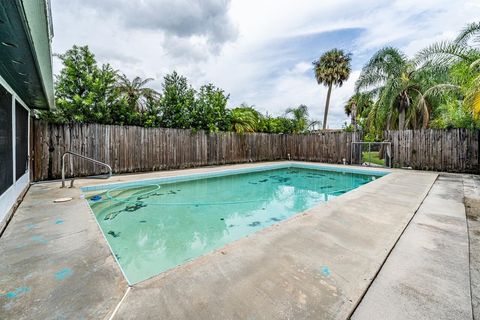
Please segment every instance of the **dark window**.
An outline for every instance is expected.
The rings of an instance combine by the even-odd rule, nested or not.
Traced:
[[[16,124],[16,147],[15,151],[16,155],[16,181],[27,171],[28,167],[28,112],[17,100],[15,108],[16,112],[15,118]]]
[[[0,195],[4,193],[13,183],[13,167],[12,144],[12,95],[6,91],[7,90],[0,85]]]

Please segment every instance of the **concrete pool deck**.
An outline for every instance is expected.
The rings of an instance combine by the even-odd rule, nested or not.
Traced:
[[[461,175],[441,175],[400,239],[352,317],[355,320],[376,320],[391,319],[406,320],[429,319],[443,320],[456,319],[472,319],[472,301],[470,296],[469,257],[469,241],[463,196],[463,179]]]
[[[297,318],[308,319],[346,319],[351,315],[381,269],[390,252],[421,205],[437,179],[437,173],[395,170],[386,176],[309,210],[155,277],[130,287],[123,277],[85,200],[81,199],[79,187],[83,186],[204,172],[278,164],[274,162],[223,166],[130,175],[115,176],[108,180],[79,179],[74,189],[60,189],[59,181],[32,185],[0,240],[0,318],[11,319],[190,319],[236,319],[240,318],[281,319]],[[53,200],[65,196],[74,198],[69,202],[54,205]]]

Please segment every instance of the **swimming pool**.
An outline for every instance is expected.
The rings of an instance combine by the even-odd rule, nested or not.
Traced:
[[[86,198],[125,276],[130,284],[137,283],[223,246],[310,208],[347,192],[386,174],[382,172],[338,169],[313,165],[278,165],[251,169],[229,170],[205,174],[192,175],[82,188]]]

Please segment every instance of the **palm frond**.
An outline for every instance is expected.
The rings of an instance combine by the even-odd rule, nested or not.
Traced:
[[[405,54],[396,48],[392,47],[385,47],[376,52],[373,56],[362,69],[362,71],[356,83],[356,91],[365,90],[376,86],[380,86],[387,82],[390,79],[400,77],[408,68],[409,62]]]
[[[360,75],[355,84],[355,88],[356,92],[365,91],[371,88],[376,86],[381,85],[388,80],[388,75],[382,72],[381,70],[372,68],[369,68],[362,70]]]
[[[460,32],[460,33],[455,40],[456,43],[461,44],[467,44],[468,41],[472,39],[477,42],[479,42],[480,40],[480,22],[474,22],[469,24]]]
[[[142,79],[138,77],[136,79],[138,78],[138,85],[139,87],[143,87],[148,83],[154,80],[153,78],[147,78],[142,80]]]
[[[417,89],[413,89],[417,94],[417,98],[418,100],[416,104],[416,108],[411,108],[407,119],[408,125],[414,129],[417,129],[418,120],[417,117],[417,113],[421,114],[422,122],[422,127],[423,129],[427,128],[428,124],[430,120],[430,114],[426,97],[428,95],[422,93]]]
[[[418,65],[422,65],[428,63],[439,66],[443,66],[447,67],[460,60],[469,60],[469,53],[471,53],[472,49],[454,42],[446,41],[442,41],[433,44],[425,48],[418,52],[414,59],[415,63]]]
[[[470,69],[474,70],[475,69],[479,67],[480,67],[480,58],[478,59],[477,59],[470,64]]]
[[[443,93],[450,91],[458,91],[462,88],[461,87],[456,85],[450,84],[439,84],[433,86],[426,90],[422,95],[426,97],[431,96],[438,96],[442,94]]]
[[[307,128],[311,130],[315,128],[316,125],[321,126],[322,124],[322,122],[318,120],[313,120],[309,122]]]
[[[378,72],[392,76],[399,76],[403,71],[408,63],[408,59],[406,55],[398,49],[393,47],[384,47],[375,53],[372,57],[367,63],[362,70],[364,70],[367,72],[370,70],[378,70]]]

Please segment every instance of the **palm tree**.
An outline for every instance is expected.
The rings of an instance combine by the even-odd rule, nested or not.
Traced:
[[[332,88],[334,86],[341,87],[346,80],[348,80],[351,70],[351,54],[338,49],[333,49],[323,54],[318,60],[313,62],[315,75],[318,84],[321,84],[328,87],[327,95],[324,114],[323,129],[325,130],[327,126],[327,120]]]
[[[309,122],[309,118],[308,107],[305,105],[300,105],[299,107],[295,108],[288,108],[285,112],[286,115],[291,115],[293,118],[292,122],[294,127],[293,133],[302,133],[306,131],[311,124]]]
[[[356,83],[356,91],[368,92],[379,99],[373,106],[369,115],[369,120],[377,122],[375,127],[380,128],[384,123],[387,130],[396,126],[398,118],[398,130],[404,130],[408,124],[412,128],[422,127],[427,128],[430,117],[430,111],[427,97],[437,96],[447,90],[457,90],[457,86],[446,84],[438,84],[434,69],[427,67],[417,68],[414,62],[409,60],[401,51],[392,47],[386,47],[378,51],[364,67]]]
[[[344,107],[346,115],[351,117],[351,124],[355,131],[358,129],[357,123],[357,119],[361,117],[363,113],[369,110],[373,104],[371,97],[371,95],[367,93],[357,92],[348,100]]]
[[[480,22],[472,22],[474,23],[467,24],[467,25],[460,33],[455,40],[456,43],[466,43],[471,40],[476,41],[474,42],[480,43]]]
[[[131,82],[125,74],[123,74],[118,76],[117,87],[124,96],[130,109],[136,111],[142,111],[145,109],[145,105],[148,100],[159,96],[159,93],[153,89],[144,86],[153,80],[152,78],[142,79],[139,77],[135,77]]]
[[[431,65],[440,70],[446,71],[455,64],[462,62],[467,63],[472,71],[478,72],[480,67],[480,22],[475,22],[467,25],[453,41],[445,41],[436,43],[424,49],[418,53],[415,60],[417,64]],[[475,118],[480,116],[480,74],[470,83],[468,83],[464,91],[465,97],[463,102],[472,112]]]
[[[231,110],[230,117],[231,127],[236,133],[255,132],[257,128],[258,122],[258,116],[257,112],[253,109],[249,107],[242,107],[242,106]]]
[[[411,76],[413,69],[406,56],[396,48],[391,47],[387,47],[378,51],[363,68],[359,78],[356,83],[356,91],[365,90],[375,96],[378,96],[378,101],[372,109],[374,113],[381,111],[383,116],[387,121],[387,129],[390,129],[390,125],[394,120],[395,106],[398,111],[399,125],[399,129],[403,129],[405,121],[405,113],[411,104],[411,95],[408,90],[412,88]]]

